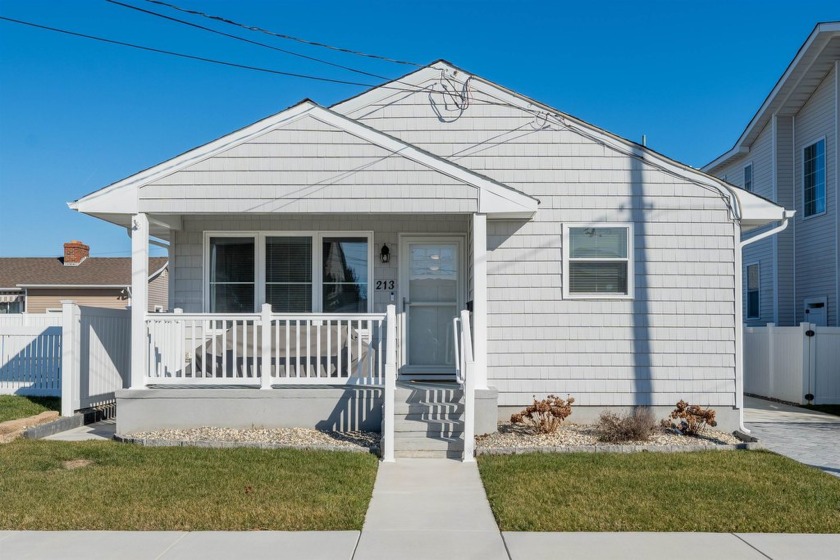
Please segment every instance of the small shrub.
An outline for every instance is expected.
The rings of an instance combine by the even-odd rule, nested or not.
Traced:
[[[690,405],[681,399],[677,404],[675,410],[671,412],[670,416],[662,422],[664,427],[673,429],[684,435],[696,436],[702,434],[708,426],[714,427],[718,425],[715,419],[715,411],[711,409],[704,409],[697,405]]]
[[[549,395],[547,398],[539,401],[534,398],[533,404],[525,408],[522,412],[511,415],[511,422],[515,424],[526,424],[541,433],[555,433],[560,426],[563,420],[571,414],[571,407],[574,402],[574,398],[570,397],[565,400],[554,395]]]
[[[621,415],[605,410],[600,416],[597,428],[600,441],[615,443],[633,441],[648,441],[656,427],[656,422],[654,414],[648,407],[637,407],[631,412]]]

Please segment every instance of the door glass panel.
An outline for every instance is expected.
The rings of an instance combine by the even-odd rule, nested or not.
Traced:
[[[452,333],[452,319],[457,315],[457,305],[435,305],[431,306],[412,306],[408,315],[409,342],[408,351],[411,365],[454,365],[454,353]]]
[[[433,302],[457,302],[458,271],[457,266],[457,244],[410,244],[410,268],[409,283],[410,299],[412,303]]]
[[[210,312],[219,313],[231,313],[254,312],[255,268],[255,242],[253,238],[247,237],[212,237],[210,241],[209,285],[210,293]]]
[[[452,333],[452,320],[458,314],[459,254],[458,243],[408,243],[408,304],[407,308],[408,348],[408,366],[443,366],[447,368],[454,366],[455,360]]]

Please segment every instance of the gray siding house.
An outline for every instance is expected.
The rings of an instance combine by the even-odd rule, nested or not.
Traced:
[[[546,394],[573,395],[577,420],[595,417],[602,409],[648,405],[663,413],[681,399],[716,408],[724,427],[737,428],[742,405],[741,342],[741,233],[786,222],[788,214],[778,205],[441,61],[327,109],[308,101],[77,200],[71,208],[131,229],[136,278],[144,277],[149,235],[169,244],[173,314],[134,313],[131,388],[118,394],[118,431],[159,426],[168,422],[243,425],[289,423],[269,403],[283,393],[285,410],[308,410],[316,426],[335,426],[353,415],[381,421],[383,356],[393,349],[401,388],[411,391],[419,381],[454,382],[468,353],[475,387],[477,432],[494,430],[496,420]],[[467,308],[470,337],[459,341],[456,317]],[[193,408],[189,418],[171,412],[187,403]],[[298,400],[320,393],[320,405]]]
[[[731,150],[704,166],[703,170],[730,183],[796,211],[796,216],[785,231],[746,248],[743,256],[744,294],[744,317],[747,325],[758,326],[773,323],[780,326],[792,326],[807,321],[823,326],[839,326],[838,297],[840,293],[840,219],[838,211],[838,177],[837,164],[840,154],[837,141],[840,116],[840,21],[817,25]]]

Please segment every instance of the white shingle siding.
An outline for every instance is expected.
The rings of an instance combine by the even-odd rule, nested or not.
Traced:
[[[835,70],[832,70],[795,117],[794,182],[795,201],[797,213],[795,250],[797,271],[795,305],[797,322],[804,320],[804,302],[805,298],[826,296],[828,300],[828,325],[837,325],[836,261],[838,254],[836,232],[838,218],[836,212],[836,184],[835,91]],[[826,214],[805,218],[803,204],[802,149],[822,138],[825,140],[826,184]]]
[[[720,194],[659,171],[568,130],[534,130],[534,117],[518,109],[481,104],[478,92],[463,115],[454,122],[442,123],[431,111],[427,94],[408,95],[401,93],[382,103],[347,115],[540,199],[539,211],[531,221],[488,220],[488,378],[499,390],[499,405],[522,405],[545,393],[572,394],[579,404],[600,406],[637,404],[672,405],[679,399],[719,406],[735,405],[734,278],[734,226]],[[633,301],[562,300],[562,224],[566,222],[634,222],[635,290]],[[493,94],[490,86],[472,81],[474,88]]]
[[[478,208],[478,189],[407,158],[371,144],[311,117],[305,117],[142,187],[139,194],[141,211],[152,213],[307,213],[328,212],[351,213],[406,213],[475,212]]]

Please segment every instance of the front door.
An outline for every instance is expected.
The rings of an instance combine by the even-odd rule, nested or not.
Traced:
[[[425,237],[403,236],[401,240],[399,260],[400,266],[400,296],[405,319],[402,352],[404,362],[401,371],[403,377],[419,379],[452,378],[455,370],[455,353],[453,335],[453,321],[463,304],[462,253],[463,239],[454,237]]]

